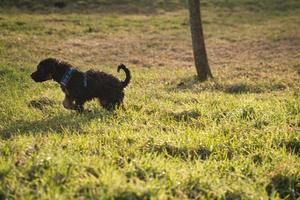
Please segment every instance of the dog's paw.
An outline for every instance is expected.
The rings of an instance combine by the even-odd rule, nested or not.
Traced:
[[[89,113],[93,112],[93,110],[91,109],[85,109],[84,112]]]

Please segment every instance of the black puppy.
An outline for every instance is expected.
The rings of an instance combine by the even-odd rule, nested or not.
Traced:
[[[124,88],[129,84],[131,77],[130,71],[122,64],[118,66],[118,73],[120,69],[124,70],[126,74],[126,78],[123,82],[111,75],[103,72],[98,71],[90,70],[84,73],[74,68],[71,64],[52,58],[47,58],[39,63],[36,71],[31,74],[32,79],[36,82],[43,82],[52,79],[60,84],[62,89],[65,94],[65,98],[63,102],[63,106],[68,109],[75,110],[79,112],[83,112],[85,102],[93,99],[94,98],[98,98],[101,105],[108,110],[115,109],[116,106],[122,104],[124,97]]]

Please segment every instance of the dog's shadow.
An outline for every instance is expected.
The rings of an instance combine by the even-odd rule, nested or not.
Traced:
[[[60,114],[50,118],[47,118],[35,121],[31,121],[21,120],[13,122],[5,127],[4,129],[0,130],[0,139],[7,140],[20,135],[45,135],[51,132],[58,134],[70,133],[83,134],[87,133],[82,126],[90,122],[94,119],[97,119],[101,123],[106,120],[116,115],[116,112],[111,112],[104,110],[95,111],[81,114],[77,114],[73,112],[65,113]]]

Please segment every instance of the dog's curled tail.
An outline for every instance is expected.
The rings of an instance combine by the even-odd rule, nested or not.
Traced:
[[[117,71],[120,72],[121,69],[124,70],[124,71],[126,75],[126,77],[124,81],[122,81],[122,85],[124,89],[129,83],[131,79],[131,74],[129,70],[124,64],[120,64],[118,67]]]

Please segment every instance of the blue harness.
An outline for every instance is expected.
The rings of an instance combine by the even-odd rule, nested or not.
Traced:
[[[60,83],[62,86],[66,87],[73,75],[76,70],[77,69],[71,68],[65,73],[65,74],[61,80]],[[83,82],[84,87],[87,87],[87,77],[85,73],[84,76],[84,84]]]

